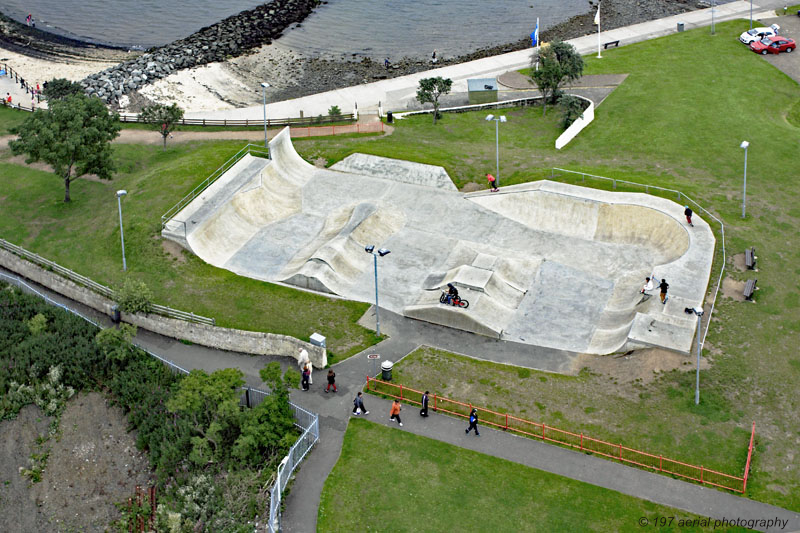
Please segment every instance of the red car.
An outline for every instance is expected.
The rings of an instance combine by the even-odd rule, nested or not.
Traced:
[[[779,35],[774,35],[766,37],[759,41],[754,41],[749,44],[750,48],[755,52],[764,55],[769,53],[778,54],[781,52],[791,53],[796,47],[796,42],[792,39]]]

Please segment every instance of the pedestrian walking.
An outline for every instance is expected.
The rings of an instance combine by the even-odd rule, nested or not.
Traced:
[[[359,391],[353,402],[354,406],[352,414],[357,416],[361,414],[368,415],[369,411],[365,409],[362,392]]]
[[[309,384],[313,384],[312,376],[311,375],[313,371],[313,367],[310,360],[309,354],[305,348],[301,347],[299,352],[298,361],[298,366],[302,369],[307,365],[309,369]]]
[[[660,290],[660,297],[663,305],[664,304],[665,304],[668,299],[668,294],[667,294],[669,286],[669,285],[663,277],[659,286]]]
[[[429,416],[428,415],[429,391],[426,390],[422,396],[421,401],[421,405],[422,407],[420,411],[420,416],[425,417]]]
[[[464,431],[467,435],[473,428],[475,431],[475,435],[479,437],[478,424],[478,418],[477,409],[473,408],[470,414],[469,419],[469,427]]]
[[[384,61],[384,65],[385,69],[388,69],[390,65],[390,62],[388,56]]]
[[[307,391],[309,390],[310,382],[310,371],[308,365],[307,365],[303,368],[302,375],[302,379],[301,383],[302,387],[302,390]]]
[[[437,58],[437,51],[438,50],[434,49],[431,58],[431,62],[433,63],[437,63],[438,59]]]
[[[488,173],[486,175],[489,186],[492,192],[496,192],[499,190],[496,186],[496,179],[492,174]]]
[[[390,420],[396,420],[401,428],[403,425],[400,418],[401,405],[399,400],[395,399],[392,404],[390,411]]]
[[[329,371],[327,375],[327,381],[328,383],[325,391],[327,394],[332,386],[333,388],[334,393],[338,392],[337,389],[335,382],[335,372],[331,369],[329,369]]]
[[[693,213],[691,209],[688,205],[687,206],[686,204],[684,213],[688,224],[692,227],[693,227],[692,218]]]

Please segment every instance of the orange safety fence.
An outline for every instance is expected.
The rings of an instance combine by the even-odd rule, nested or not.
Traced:
[[[342,125],[297,127],[290,127],[290,135],[292,138],[337,135],[352,133],[375,133],[384,131],[384,123],[380,121],[361,124],[359,123]]]
[[[513,432],[570,447],[583,452],[588,452],[640,467],[741,493],[745,491],[752,455],[755,431],[755,421],[753,423],[744,476],[734,476],[703,467],[686,463],[660,455],[652,454],[624,446],[620,443],[612,443],[590,437],[582,433],[575,433],[544,424],[527,420],[505,413],[501,413],[467,403],[461,402],[433,394],[429,396],[429,405],[435,411],[467,418],[473,408],[478,410],[481,424]],[[368,391],[399,399],[406,402],[420,405],[422,392],[408,387],[368,377],[367,384]]]

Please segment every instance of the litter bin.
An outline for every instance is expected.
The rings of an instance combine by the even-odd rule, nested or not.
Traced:
[[[677,22],[677,31],[679,32],[683,32],[684,30],[684,22]]]
[[[121,319],[119,307],[115,304],[111,309],[111,318],[114,323],[120,323]]]
[[[387,123],[393,123],[393,114],[390,110],[388,113],[387,111]]]
[[[393,363],[387,360],[381,364],[382,376],[383,381],[391,381],[392,377],[392,373]]]

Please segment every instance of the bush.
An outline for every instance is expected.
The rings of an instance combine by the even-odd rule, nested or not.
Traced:
[[[147,314],[150,310],[152,306],[153,295],[151,291],[144,282],[130,278],[126,278],[122,286],[115,291],[115,299],[121,311],[128,313],[142,313]]]
[[[558,101],[558,105],[562,113],[562,126],[565,130],[576,120],[582,117],[585,108],[583,100],[573,95],[561,95]]]
[[[334,105],[329,108],[328,113],[329,116],[335,118],[340,117],[342,114],[341,110],[338,106]]]

